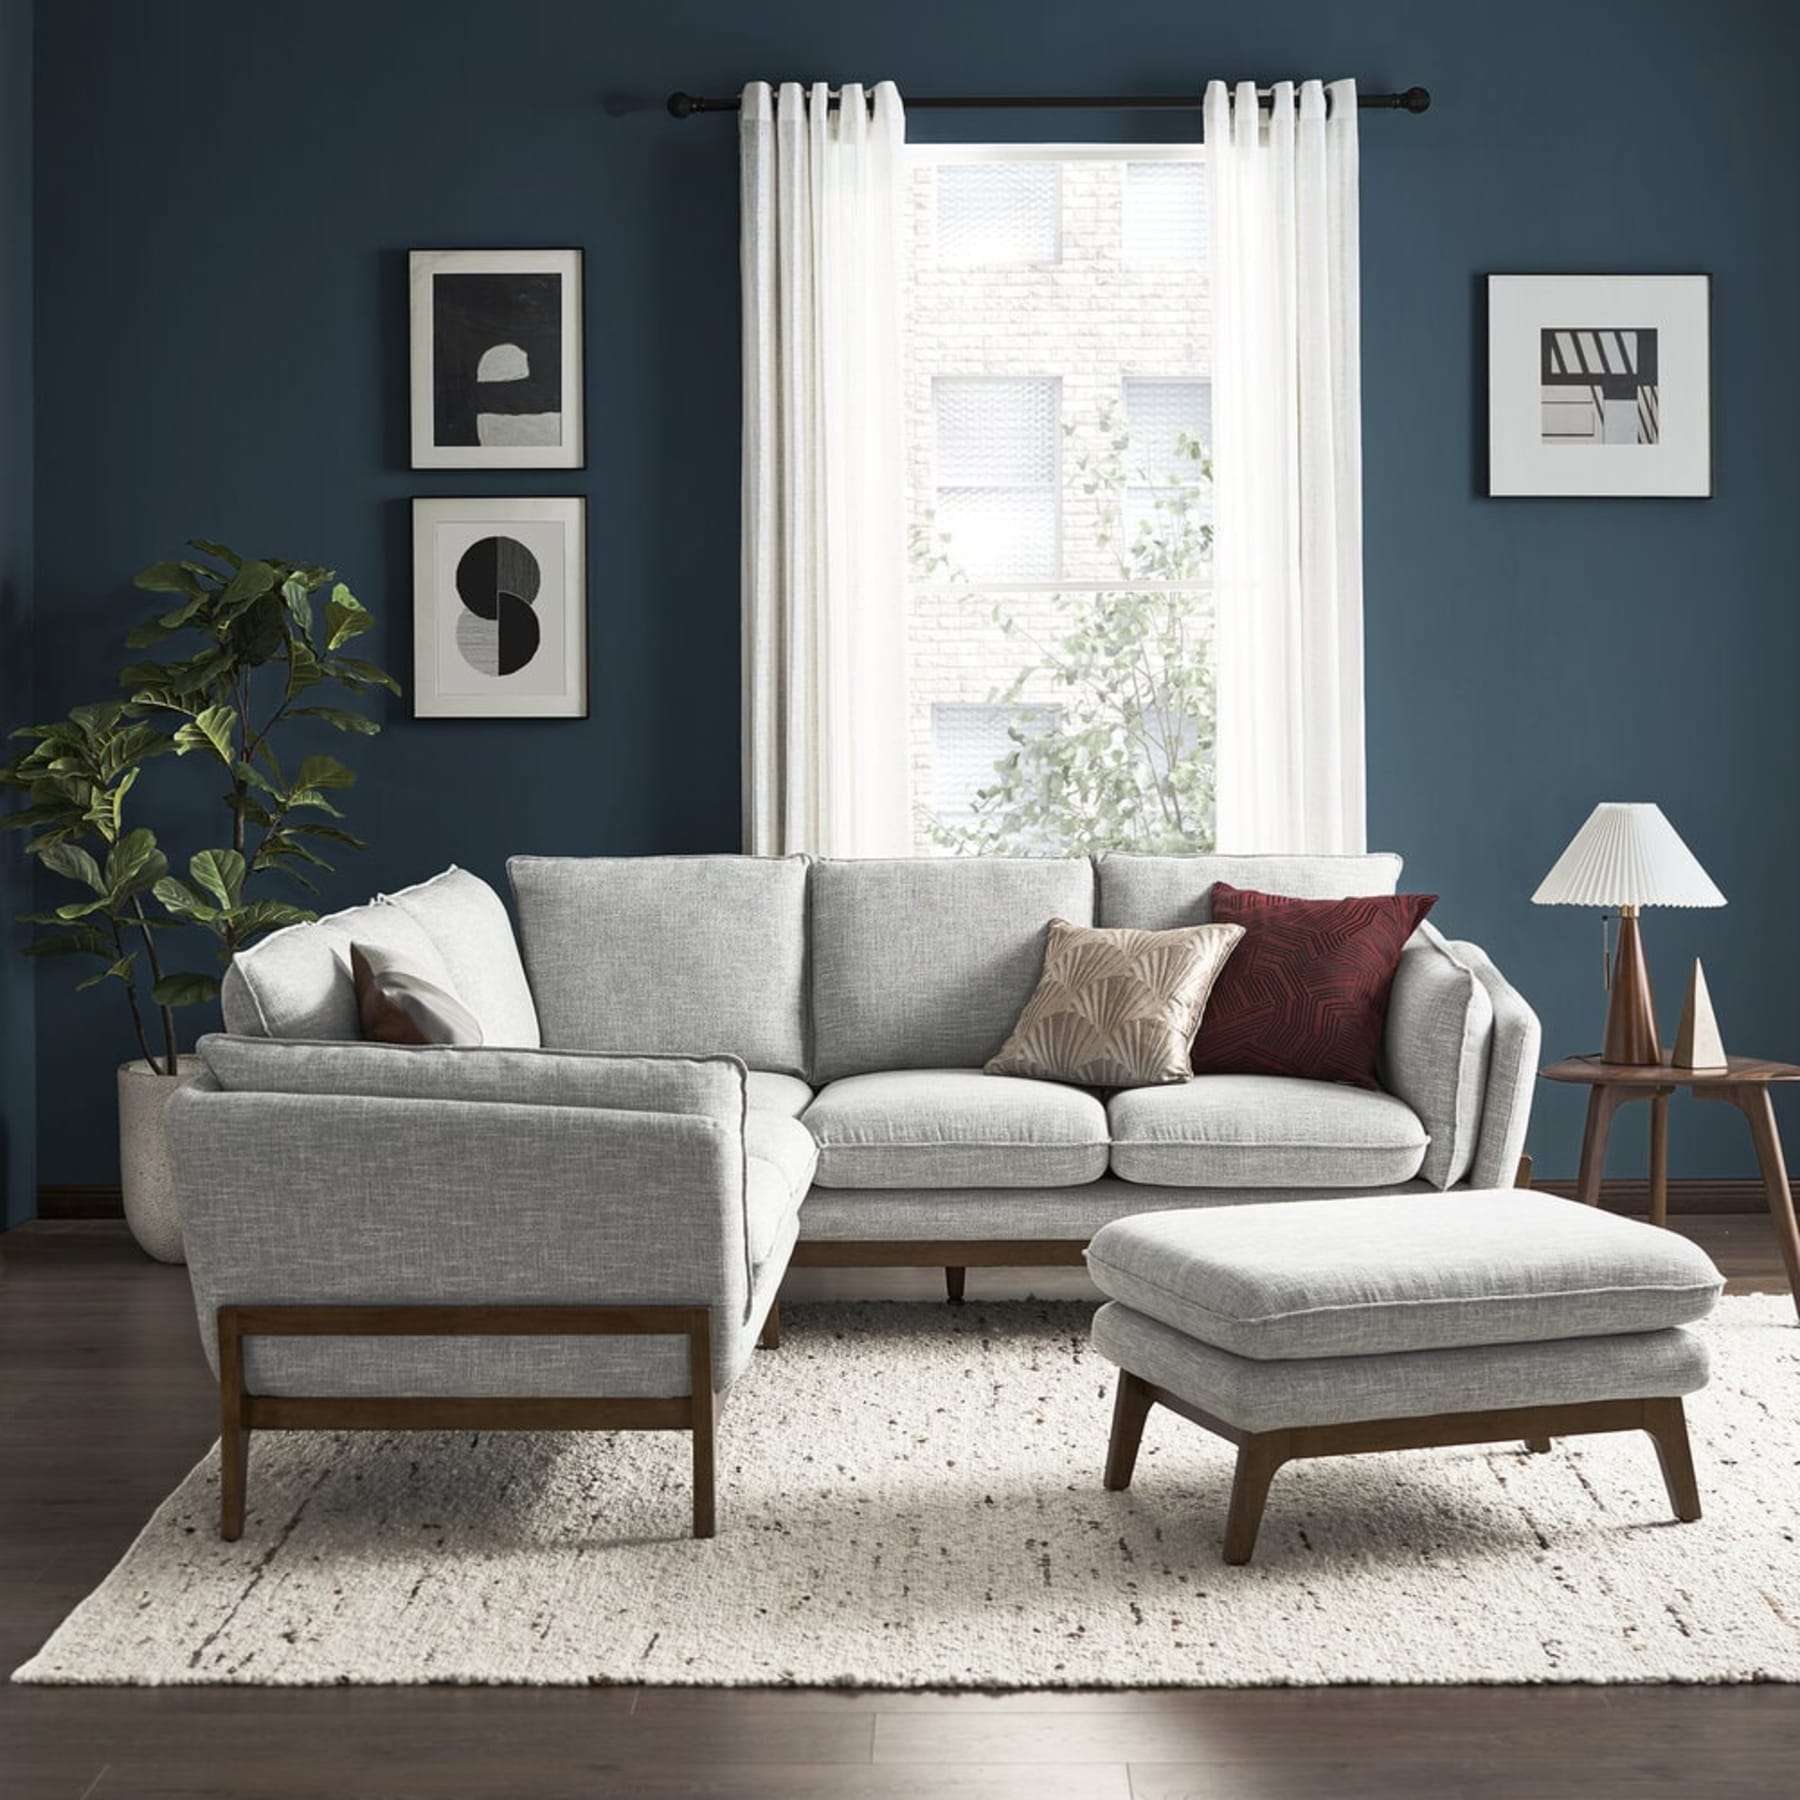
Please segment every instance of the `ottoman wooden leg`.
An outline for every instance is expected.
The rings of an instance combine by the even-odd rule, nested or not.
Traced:
[[[966,1266],[945,1266],[947,1303],[961,1305],[964,1301],[966,1277]]]
[[[1121,1370],[1103,1480],[1106,1490],[1121,1491],[1129,1488],[1147,1416],[1154,1402],[1154,1389],[1130,1371]]]
[[[1552,1440],[1547,1437],[1535,1437],[1526,1439],[1526,1446],[1529,1452],[1536,1454],[1547,1454],[1553,1449]]]
[[[1223,1561],[1230,1565],[1243,1565],[1251,1560],[1272,1477],[1290,1456],[1289,1437],[1286,1432],[1263,1432],[1245,1436],[1239,1447],[1223,1543]]]
[[[1691,1523],[1701,1517],[1701,1507],[1682,1401],[1679,1397],[1644,1401],[1644,1427],[1655,1444],[1671,1505],[1678,1520]]]

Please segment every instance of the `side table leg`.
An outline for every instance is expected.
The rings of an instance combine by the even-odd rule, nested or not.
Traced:
[[[1792,1296],[1800,1314],[1800,1234],[1770,1093],[1766,1086],[1733,1088],[1732,1097],[1748,1119],[1764,1183],[1771,1221],[1782,1252]]]
[[[1622,1103],[1622,1090],[1598,1082],[1590,1091],[1580,1162],[1577,1199],[1590,1207],[1598,1204],[1608,1136],[1612,1117]]]
[[[1649,1183],[1649,1223],[1660,1228],[1667,1228],[1667,1162],[1669,1095],[1668,1090],[1660,1090],[1652,1096],[1651,1116]]]

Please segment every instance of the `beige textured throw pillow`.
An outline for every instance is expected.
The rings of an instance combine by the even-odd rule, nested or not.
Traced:
[[[1057,917],[1050,922],[1042,977],[1005,1046],[985,1065],[987,1073],[1063,1081],[1095,1087],[1133,1087],[1184,1082],[1191,1077],[1189,1053],[1214,982],[1245,930],[1238,925],[1213,924],[1159,931],[1079,927]]]

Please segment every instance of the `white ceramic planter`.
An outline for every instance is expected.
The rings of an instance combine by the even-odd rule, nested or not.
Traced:
[[[165,1104],[177,1090],[192,1083],[204,1070],[199,1057],[181,1055],[175,1076],[153,1072],[141,1058],[121,1065],[117,1076],[121,1186],[126,1220],[138,1244],[152,1257],[167,1264],[184,1262],[181,1227],[164,1119]]]

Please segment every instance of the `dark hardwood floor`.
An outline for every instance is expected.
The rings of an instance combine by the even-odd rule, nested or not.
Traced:
[[[1759,1800],[1794,1791],[1800,1760],[1800,1696],[1793,1687],[1257,1690],[958,1696],[743,1690],[189,1689],[40,1689],[0,1686],[0,1795],[6,1800],[147,1800],[179,1795],[228,1800],[457,1796],[464,1800],[701,1800],[1278,1800],[1306,1794],[1345,1800],[1593,1800],[1661,1794]],[[21,1663],[118,1558],[152,1510],[213,1441],[214,1396],[199,1350],[183,1271],[149,1265],[115,1226],[38,1226],[0,1237],[0,1673]],[[1779,1263],[1765,1223],[1750,1216],[1680,1219],[1743,1290],[1780,1291]],[[942,1297],[939,1272],[803,1271],[792,1276],[788,1296]],[[970,1272],[970,1295],[1088,1292],[1079,1271]]]

